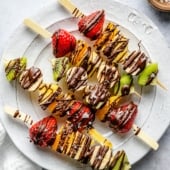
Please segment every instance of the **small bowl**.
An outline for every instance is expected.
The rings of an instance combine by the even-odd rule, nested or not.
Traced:
[[[161,2],[157,0],[148,0],[149,3],[155,8],[161,11],[166,12],[170,12],[170,2]]]

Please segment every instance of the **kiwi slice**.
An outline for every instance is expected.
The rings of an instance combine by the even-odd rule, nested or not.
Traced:
[[[130,170],[131,168],[131,166],[129,162],[126,154],[125,151],[122,151],[118,152],[115,156],[116,160],[112,168],[112,170]]]
[[[123,74],[120,79],[120,86],[119,93],[123,96],[128,95],[130,92],[133,81],[133,79],[131,75],[127,74]]]
[[[11,81],[17,79],[22,72],[26,69],[27,62],[27,58],[26,57],[23,57],[19,58],[13,59],[8,62],[5,67],[6,76],[8,81]]]
[[[123,163],[122,170],[130,170],[131,169],[131,165],[130,164],[127,156],[125,152],[124,158],[123,161]]]
[[[63,57],[61,58],[56,58],[52,59],[52,63],[53,77],[54,80],[57,81],[61,80],[65,75],[67,71],[70,67],[69,59],[67,57]]]
[[[145,86],[151,84],[157,75],[158,71],[158,64],[156,63],[150,63],[152,64],[148,64],[143,71],[139,74],[138,79],[138,84],[142,86]]]

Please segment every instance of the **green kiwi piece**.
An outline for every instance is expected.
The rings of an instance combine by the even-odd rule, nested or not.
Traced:
[[[114,86],[110,89],[111,94],[115,96],[116,95],[118,94],[120,86],[120,81],[116,82]]]
[[[120,79],[120,86],[119,93],[123,96],[128,95],[130,93],[131,87],[133,83],[133,80],[132,75],[127,74],[123,74]]]
[[[124,151],[120,151],[122,152],[118,153],[118,155],[115,155],[116,159],[115,163],[112,168],[112,170],[130,170],[131,168],[131,166],[128,160],[126,153]]]
[[[156,63],[150,63],[152,64],[148,64],[143,71],[139,74],[138,79],[138,84],[142,86],[145,86],[151,84],[153,80],[154,80],[157,75],[158,71],[158,64]]]
[[[11,81],[17,79],[22,72],[26,69],[27,62],[27,58],[26,57],[23,57],[19,58],[13,59],[8,62],[5,67],[6,77],[8,81]]]
[[[56,58],[52,59],[52,63],[53,77],[54,80],[57,81],[61,80],[65,75],[67,71],[70,67],[69,59],[67,57],[63,57],[61,58]]]

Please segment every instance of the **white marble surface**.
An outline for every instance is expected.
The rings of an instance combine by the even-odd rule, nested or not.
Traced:
[[[2,55],[3,49],[5,47],[5,43],[9,37],[18,25],[22,22],[24,18],[34,14],[41,8],[44,7],[51,2],[57,0],[28,0],[30,1],[17,0],[13,1],[9,0],[1,0],[0,11],[0,55]],[[37,170],[42,169],[35,165],[25,158],[13,145],[9,138],[5,133],[4,130],[0,123],[0,150],[1,154],[0,159],[0,170],[6,170],[10,169],[17,170],[23,169],[21,170]],[[152,151],[140,161],[133,166],[132,170],[152,170],[150,169],[158,170],[162,169],[166,170],[170,169],[169,168],[168,162],[170,162],[170,156],[169,158],[170,148],[169,144],[170,138],[170,130],[169,128],[160,141],[160,147],[158,151]],[[165,13],[159,12],[154,9],[148,4],[146,0],[122,0],[121,2],[130,6],[131,7],[135,8],[139,11],[145,13],[159,28],[162,33],[165,37],[170,49],[170,36],[169,32],[170,28],[170,13]]]

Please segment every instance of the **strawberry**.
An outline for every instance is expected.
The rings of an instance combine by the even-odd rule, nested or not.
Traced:
[[[66,55],[70,52],[71,52],[75,49],[76,45],[76,38],[68,32],[67,31],[63,29],[59,29],[59,30],[55,32],[52,36],[52,41],[53,53],[56,58],[65,56]]]
[[[41,146],[39,147],[44,147],[51,146],[53,143],[56,137],[57,123],[57,121],[55,117],[51,116],[47,117],[46,117],[32,125],[30,129],[29,128],[29,133],[31,141],[36,145]]]
[[[77,131],[77,130],[81,131],[85,129],[86,128],[91,127],[93,122],[95,118],[94,116],[95,116],[93,112],[90,109],[90,108],[81,102],[77,101],[75,101],[67,113],[68,117],[68,121],[70,121],[71,122],[73,126],[73,130]]]
[[[118,108],[113,108],[113,110],[111,110],[111,111],[108,115],[107,120],[109,121],[109,125],[115,132],[120,133],[125,133],[129,131],[132,127],[132,126],[137,114],[137,105],[136,105],[132,102],[131,102],[128,104],[123,105]]]
[[[102,11],[98,11],[94,12],[91,14],[87,16],[84,16],[78,23],[79,31],[84,34],[84,35],[92,40],[94,40],[98,38],[98,37],[101,33],[103,29],[104,19],[105,21],[105,15],[104,10],[100,10]]]

